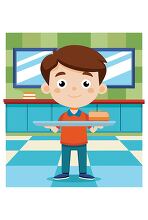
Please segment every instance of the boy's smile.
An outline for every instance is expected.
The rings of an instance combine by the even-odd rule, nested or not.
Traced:
[[[82,95],[73,96],[69,95],[69,97],[73,98],[77,98],[81,96]]]
[[[60,104],[69,107],[81,107],[87,105],[93,101],[96,97],[98,95],[99,83],[98,72],[88,72],[75,70],[67,67],[59,63],[58,64],[55,68],[51,70],[50,74],[49,85],[49,90],[53,99]]]

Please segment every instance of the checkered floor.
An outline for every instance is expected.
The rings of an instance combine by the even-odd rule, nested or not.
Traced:
[[[59,181],[53,180],[53,176],[61,172],[61,147],[59,137],[43,136],[7,136],[6,146],[7,154],[6,178],[7,186],[22,187],[26,186],[27,187],[73,187],[138,187],[142,186],[142,136],[89,136],[89,139],[87,147],[88,154],[87,159],[87,167],[88,173],[95,176],[95,180],[91,181],[81,180],[78,177],[78,167],[77,152],[72,150],[71,159],[70,179]]]

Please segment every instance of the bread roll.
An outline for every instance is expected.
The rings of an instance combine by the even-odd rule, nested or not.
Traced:
[[[89,120],[92,121],[109,121],[110,117],[109,119],[109,113],[107,112],[99,111],[101,112],[97,111],[99,112],[89,112]]]

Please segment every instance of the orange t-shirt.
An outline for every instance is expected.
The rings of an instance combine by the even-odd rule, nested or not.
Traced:
[[[69,145],[70,146],[74,146],[83,145],[87,143],[88,142],[87,137],[87,127],[73,126],[63,126],[61,129],[61,141],[60,139],[61,144]],[[85,121],[89,120],[88,115],[86,113],[82,112],[79,109],[78,112],[75,114],[73,114],[69,109],[68,111],[64,113],[60,116],[59,121]],[[90,125],[89,129],[91,127]]]

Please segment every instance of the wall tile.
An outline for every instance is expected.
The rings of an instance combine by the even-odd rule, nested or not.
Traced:
[[[141,67],[142,65],[142,50],[136,50],[135,53],[135,66],[137,67]]]
[[[108,92],[108,98],[111,99],[126,99],[126,89],[118,88],[110,88]]]
[[[106,46],[116,48],[120,47],[118,48],[122,47],[126,47],[126,34],[124,33],[108,33],[108,45]]]
[[[138,83],[142,83],[142,67],[136,67],[135,70],[135,82]]]
[[[29,48],[33,47],[31,48],[37,47],[41,47],[41,38],[40,33],[23,33],[22,36],[22,47],[31,47]]]
[[[6,83],[12,83],[13,81],[13,67],[6,67]]]
[[[142,33],[127,33],[126,36],[126,47],[133,48],[140,50],[142,49]]]
[[[94,48],[101,48],[105,47],[106,49],[108,40],[108,34],[106,33],[92,33],[91,36],[91,47]]]
[[[6,33],[6,49],[9,50],[10,50],[14,48],[19,48],[20,47],[21,49],[22,45],[22,34],[20,33]]]
[[[58,47],[62,47],[68,45],[74,44],[75,45],[82,45],[86,46],[91,47],[91,33],[58,33]]]
[[[40,34],[41,40],[41,47],[46,47],[44,48],[48,47],[46,48],[53,48],[51,47],[55,48],[53,47],[57,48],[57,33],[42,33]]]
[[[13,82],[11,83],[6,83],[6,98],[8,99],[10,98],[15,99],[13,98],[17,99],[22,98],[23,94],[22,89],[19,89],[13,88]]]
[[[8,67],[12,67],[13,65],[13,51],[11,50],[7,50],[6,53],[6,66]]]
[[[142,83],[137,83],[136,82],[135,87],[134,89],[126,89],[126,99],[142,99]]]

